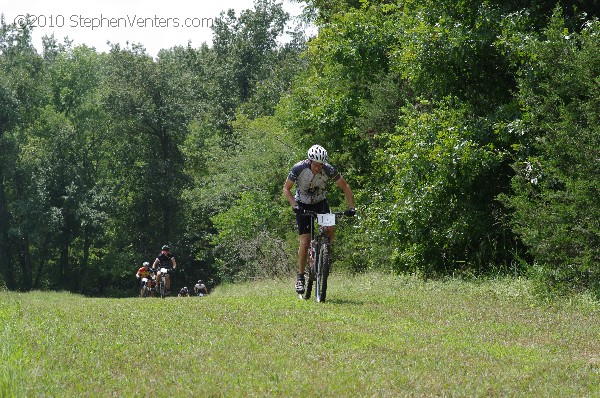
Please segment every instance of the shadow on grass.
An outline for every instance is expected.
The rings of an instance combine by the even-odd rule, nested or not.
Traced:
[[[331,299],[327,298],[326,303],[330,304],[341,305],[356,305],[356,306],[365,304],[365,302],[361,300],[347,299],[337,299],[335,298]]]

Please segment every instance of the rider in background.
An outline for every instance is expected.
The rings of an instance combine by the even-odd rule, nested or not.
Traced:
[[[189,297],[190,295],[187,287],[184,286],[179,292],[178,295],[178,297]]]
[[[164,275],[165,279],[166,290],[170,292],[171,278],[169,274],[171,270],[175,270],[177,265],[174,255],[170,251],[170,247],[166,245],[163,245],[161,251],[162,252],[158,255],[153,264],[153,268],[157,270],[156,275],[156,279],[157,283],[160,283],[161,274],[160,269],[162,268],[166,268],[168,272]]]
[[[205,285],[202,280],[198,280],[194,287],[194,292],[196,296],[205,295],[209,294],[208,293],[208,291]]]
[[[148,287],[152,288],[152,274],[154,270],[151,269],[150,266],[149,262],[144,262],[142,267],[137,270],[136,274],[136,278],[139,280],[140,288],[142,287],[143,279],[143,278],[147,278],[147,283]]]
[[[300,294],[304,293],[305,280],[304,275],[310,241],[310,226],[312,219],[303,215],[304,211],[314,211],[318,213],[329,213],[329,208],[326,198],[326,185],[329,180],[333,180],[337,186],[342,189],[350,209],[345,212],[347,216],[355,216],[355,208],[352,190],[348,184],[337,170],[327,162],[327,151],[319,145],[313,145],[308,151],[308,158],[295,164],[292,168],[283,186],[283,192],[296,214],[296,219],[299,235],[298,266],[297,280],[295,286],[296,291]],[[332,243],[334,236],[334,227],[326,227],[325,231]],[[291,191],[295,183],[297,188],[294,196]]]

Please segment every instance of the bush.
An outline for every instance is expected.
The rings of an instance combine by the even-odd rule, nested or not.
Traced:
[[[508,257],[505,247],[511,243],[512,235],[499,223],[504,209],[494,198],[505,188],[504,155],[489,139],[491,127],[486,121],[473,115],[468,106],[454,99],[448,99],[438,103],[423,102],[418,106],[403,108],[401,122],[395,134],[390,135],[386,147],[379,152],[375,167],[379,180],[389,180],[374,196],[374,206],[379,210],[371,214],[369,228],[378,229],[381,236],[386,236],[395,269],[399,272],[423,272],[428,275],[449,273],[458,269],[478,273],[491,272]]]
[[[600,23],[593,21],[586,23],[581,33],[568,32],[558,8],[547,29],[538,37],[532,37],[522,48],[526,53],[519,83],[519,98],[524,107],[521,119],[514,124],[522,140],[518,147],[520,155],[514,166],[516,174],[512,181],[514,195],[504,199],[514,210],[513,221],[514,229],[528,247],[536,262],[533,273],[543,291],[562,291],[572,289],[590,289],[598,294],[600,282],[600,174],[597,169],[600,156],[600,97],[598,86],[600,79]]]

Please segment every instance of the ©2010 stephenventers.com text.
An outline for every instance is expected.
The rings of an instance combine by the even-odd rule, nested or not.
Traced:
[[[31,27],[52,28],[60,28],[64,27],[89,29],[118,28],[211,28],[216,18],[198,17],[163,17],[155,15],[150,17],[142,16],[136,14],[117,17],[106,16],[102,14],[90,17],[79,14],[74,14],[67,16],[60,14],[38,15],[26,14],[24,15],[17,15],[14,19],[14,23],[22,26],[27,25]]]

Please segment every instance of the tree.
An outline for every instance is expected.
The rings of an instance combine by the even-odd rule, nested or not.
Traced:
[[[287,206],[281,206],[282,201],[281,188],[291,165],[297,157],[297,153],[287,132],[276,118],[268,116],[251,120],[239,114],[237,121],[233,124],[234,130],[239,137],[239,143],[235,151],[219,153],[219,162],[211,162],[211,177],[207,178],[204,193],[205,200],[213,201],[218,200],[210,207],[220,209],[212,218],[217,233],[213,239],[219,263],[220,274],[223,279],[245,279],[251,277],[268,277],[285,274],[290,270],[286,247],[286,234],[294,229],[290,223],[293,218]]]
[[[513,222],[514,228],[527,245],[536,262],[539,280],[544,290],[589,289],[600,295],[600,195],[598,190],[600,175],[598,168],[600,141],[599,119],[600,99],[598,87],[600,64],[599,48],[600,26],[597,21],[587,21],[579,33],[567,30],[561,8],[557,8],[547,28],[538,35],[532,35],[519,49],[523,55],[519,84],[519,98],[523,106],[523,116],[511,125],[521,139],[514,145],[518,152],[514,166],[516,174],[513,180],[514,195],[507,195],[504,200],[514,209]]]
[[[111,180],[118,181],[115,195],[119,198],[118,213],[114,227],[122,242],[130,242],[133,248],[132,253],[146,253],[156,250],[157,245],[177,240],[181,216],[180,195],[187,181],[183,173],[184,159],[180,149],[195,108],[189,104],[192,93],[190,73],[185,69],[174,53],[162,52],[158,62],[151,59],[140,46],[124,49],[114,45],[108,57],[107,84],[103,99],[105,108],[112,116],[110,130],[112,134],[113,168]]]
[[[494,44],[501,32],[499,8],[475,2],[435,2],[424,0],[399,4],[384,2],[336,2],[335,11],[321,17],[319,37],[309,43],[310,68],[297,83],[297,88],[285,106],[300,139],[319,142],[340,155],[336,156],[367,212],[358,227],[381,245],[393,245],[395,266],[399,270],[420,270],[427,274],[452,272],[456,267],[468,272],[489,272],[498,260],[503,265],[511,259],[500,248],[514,247],[511,231],[493,227],[505,217],[505,211],[495,199],[497,194],[506,190],[509,184],[509,160],[503,157],[507,144],[495,131],[494,124],[505,117],[512,101],[511,88],[515,86],[510,67]],[[382,258],[353,260],[349,263],[389,264],[389,250],[368,249]],[[347,251],[366,252],[359,241]]]
[[[501,174],[491,175],[501,168],[505,154],[490,144],[482,145],[482,137],[486,136],[490,127],[485,120],[477,117],[469,107],[455,100],[450,99],[441,104],[423,104],[417,108],[412,107],[404,109],[397,131],[379,153],[377,168],[386,181],[379,190],[374,205],[377,210],[370,221],[374,228],[383,228],[394,247],[392,255],[397,271],[421,272],[426,275],[445,274],[455,271],[480,274],[496,269],[510,259],[504,239],[511,236],[499,223],[497,217],[502,211],[500,204],[492,199],[504,189],[506,177]]]
[[[21,173],[18,161],[20,153],[20,144],[26,135],[27,126],[38,118],[38,108],[47,101],[46,78],[42,58],[36,53],[31,43],[31,26],[25,25],[5,24],[3,17],[0,21],[0,81],[2,106],[0,127],[1,131],[0,138],[0,212],[0,232],[2,255],[4,259],[0,267],[7,287],[13,289],[29,289],[32,285],[32,270],[27,236],[14,215],[15,204],[24,199],[24,186],[18,183]],[[19,265],[16,269],[17,260]]]
[[[20,194],[15,198],[13,212],[23,244],[21,259],[24,269],[32,270],[35,263],[35,272],[27,272],[27,286],[31,287],[31,277],[35,276],[34,287],[40,288],[42,281],[49,281],[53,287],[79,290],[82,277],[86,276],[92,245],[101,231],[102,224],[106,217],[106,189],[97,183],[97,165],[102,146],[103,115],[100,111],[97,96],[100,79],[99,59],[95,51],[84,46],[73,48],[69,44],[59,46],[52,56],[44,58],[44,66],[49,94],[47,104],[36,109],[36,118],[24,126],[19,142],[20,152],[14,190]],[[54,47],[52,42],[45,41],[47,45]]]
[[[234,119],[238,106],[253,96],[259,82],[265,82],[272,72],[277,63],[278,51],[277,39],[282,33],[289,16],[282,8],[282,4],[269,0],[255,0],[254,10],[243,10],[237,18],[234,9],[221,13],[213,27],[213,46],[214,56],[212,66],[212,77],[216,83],[213,87],[211,106],[212,118],[218,121],[217,127],[223,136],[223,145],[229,145],[233,143],[235,138],[231,136],[231,127],[229,123]]]
[[[269,229],[277,224],[272,219],[277,206],[266,213],[261,205],[280,199],[281,178],[287,171],[281,171],[281,158],[289,150],[286,135],[277,117],[273,117],[277,101],[289,90],[293,77],[304,66],[299,57],[304,48],[304,36],[297,32],[293,41],[281,47],[277,42],[288,18],[281,5],[271,1],[257,1],[253,10],[243,10],[237,18],[234,9],[224,13],[214,27],[213,48],[201,47],[190,60],[190,68],[196,78],[202,81],[207,91],[198,102],[201,112],[191,125],[183,147],[186,158],[186,172],[193,184],[184,193],[189,224],[187,235],[198,263],[205,263],[216,259],[221,277],[229,279],[252,276],[265,268],[256,265],[268,258],[264,243],[280,242],[275,246],[281,248],[282,240],[280,233]],[[258,230],[262,231],[262,243],[256,241],[256,235],[248,235]],[[256,199],[255,209],[250,203]],[[248,251],[242,247],[257,249]],[[201,225],[204,231],[197,231]]]
[[[0,76],[0,171],[0,252],[5,260],[3,265],[0,269],[0,276],[4,277],[5,281],[10,288],[13,288],[15,284],[12,272],[12,260],[11,245],[9,239],[9,231],[10,221],[7,197],[5,190],[8,166],[10,162],[11,154],[13,153],[10,140],[7,136],[8,132],[13,128],[17,121],[18,115],[16,111],[17,107],[17,102],[10,89],[4,81],[3,76]]]

